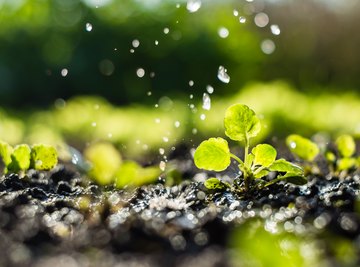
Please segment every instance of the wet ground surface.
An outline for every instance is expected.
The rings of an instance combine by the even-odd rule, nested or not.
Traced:
[[[215,193],[207,192],[201,182],[186,181],[171,187],[161,184],[145,186],[129,192],[100,187],[84,180],[79,173],[65,166],[58,166],[55,170],[43,173],[32,171],[22,178],[15,174],[6,175],[0,179],[0,246],[1,253],[0,266],[145,266],[230,266],[228,245],[228,240],[234,228],[256,218],[262,220],[265,230],[271,233],[283,231],[302,236],[310,235],[321,238],[325,232],[343,238],[353,244],[353,249],[359,256],[360,248],[360,221],[359,204],[360,175],[354,174],[340,180],[335,177],[308,177],[309,183],[304,186],[277,184],[248,196],[238,196],[229,191]],[[358,255],[351,263],[360,264]],[[332,266],[337,266],[335,260]]]

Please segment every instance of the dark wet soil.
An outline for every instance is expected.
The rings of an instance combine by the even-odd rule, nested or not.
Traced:
[[[245,196],[239,196],[229,191],[219,192],[207,192],[201,182],[185,181],[179,185],[170,187],[162,184],[144,186],[130,192],[100,187],[91,183],[70,167],[58,166],[55,170],[48,172],[29,171],[26,176],[21,178],[16,174],[9,174],[0,179],[0,266],[72,266],[197,266],[230,266],[227,246],[229,236],[234,228],[254,218],[260,218],[264,223],[265,229],[271,232],[276,228],[299,235],[305,235],[309,232],[320,238],[326,233],[349,240],[354,246],[357,258],[353,262],[360,263],[360,229],[359,196],[360,176],[354,173],[343,179],[335,177],[310,176],[308,185],[298,186],[287,184],[276,184],[267,189]],[[201,180],[202,175],[198,175],[194,180]]]

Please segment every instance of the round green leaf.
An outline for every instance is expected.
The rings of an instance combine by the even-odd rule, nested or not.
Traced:
[[[12,145],[11,147],[8,143],[1,141],[0,142],[0,155],[5,166],[8,166],[11,162],[11,155],[13,151]]]
[[[303,171],[301,167],[294,164],[285,160],[286,159],[279,159],[275,161],[269,168],[270,171],[274,171],[290,173],[301,175],[303,174]]]
[[[346,134],[339,136],[336,140],[336,144],[339,151],[342,157],[350,157],[355,153],[356,145],[354,140],[352,136]]]
[[[37,144],[32,146],[31,151],[31,165],[34,169],[39,170],[50,170],[55,167],[58,161],[57,151],[56,151],[55,147],[48,145],[41,144]]]
[[[199,168],[207,170],[221,171],[226,169],[230,164],[230,152],[227,141],[222,138],[210,138],[210,139],[203,141],[196,150],[194,155],[194,159],[195,165]]]
[[[348,170],[356,166],[357,164],[357,162],[355,158],[342,158],[337,161],[337,169],[340,171],[344,170]]]
[[[256,116],[254,111],[247,106],[242,104],[236,104],[231,106],[226,110],[224,122],[225,128],[225,134],[231,139],[237,141],[242,141],[246,140],[251,137],[255,137],[259,132],[261,128],[260,120]]]
[[[268,144],[260,144],[258,145],[252,149],[252,153],[254,156],[254,162],[253,160],[254,165],[260,165],[265,167],[269,167],[275,160],[277,155],[277,150],[276,152],[275,148]]]
[[[20,144],[22,145],[17,145],[14,149],[11,155],[11,162],[7,167],[8,170],[13,172],[17,172],[21,170],[25,170],[29,169],[30,165],[30,151],[31,151],[29,146],[25,144]]]
[[[288,136],[286,140],[286,143],[292,153],[304,160],[312,161],[318,154],[319,153],[319,149],[317,145],[310,140],[299,135],[297,135],[293,134],[293,135]]]

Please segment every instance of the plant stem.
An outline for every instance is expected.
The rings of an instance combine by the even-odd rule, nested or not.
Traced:
[[[245,190],[248,191],[249,189],[249,185],[250,183],[248,174],[248,170],[246,166],[245,165],[244,172],[244,178]],[[249,140],[246,134],[245,136],[245,141],[244,158],[244,162],[247,162],[248,153],[249,149]]]
[[[244,162],[238,157],[235,155],[231,153],[230,152],[230,157],[234,159],[238,162],[241,167],[245,166],[244,165]]]

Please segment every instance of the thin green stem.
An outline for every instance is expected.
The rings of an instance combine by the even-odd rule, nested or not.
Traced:
[[[246,166],[245,165],[244,171],[245,169],[243,176],[244,174],[244,178],[245,190],[248,191],[249,189],[249,185],[250,183],[248,174],[248,170]],[[247,162],[248,153],[249,149],[249,140],[246,134],[245,136],[245,141],[244,158],[244,162]]]
[[[230,152],[230,157],[236,160],[239,164],[239,165],[244,166],[244,162],[238,157],[235,155],[231,153]]]

